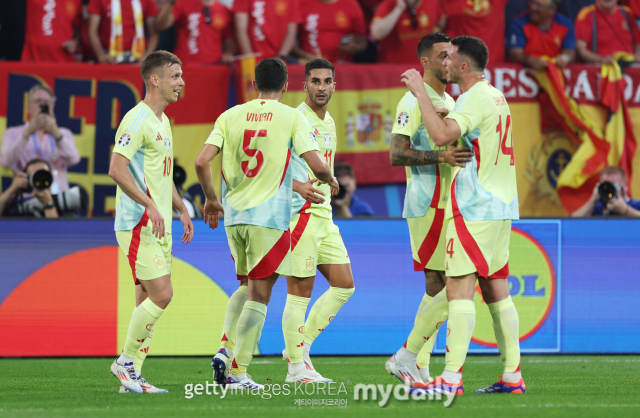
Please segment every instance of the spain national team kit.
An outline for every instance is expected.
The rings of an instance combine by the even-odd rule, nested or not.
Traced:
[[[293,276],[300,278],[315,276],[317,264],[350,264],[349,257],[338,228],[332,221],[331,190],[328,184],[313,183],[315,187],[325,194],[325,202],[321,204],[313,204],[304,200],[299,194],[294,193],[293,198],[290,227],[293,268]],[[333,172],[337,141],[335,122],[328,111],[322,121],[317,115],[304,101],[297,109],[309,123],[318,146],[321,158],[325,160]],[[304,183],[316,177],[301,157],[294,150],[292,157],[293,179]]]
[[[440,271],[445,271],[444,260],[445,239],[444,232],[445,210],[448,200],[451,181],[451,167],[447,164],[412,166],[406,167],[407,185],[403,214],[408,223],[410,234],[415,271],[431,270]],[[411,148],[424,151],[441,150],[447,147],[437,147],[426,131],[416,98],[411,92],[407,92],[397,106],[397,117],[391,133],[409,136],[411,143]],[[454,108],[455,103],[452,97],[446,93],[444,98],[438,95],[432,87],[424,83],[425,88],[434,106],[444,107],[450,111]]]
[[[293,152],[299,155],[318,148],[307,122],[300,112],[275,100],[256,99],[228,110],[219,117],[206,143],[219,147],[222,153],[222,203],[225,210],[225,227],[231,252],[236,266],[236,272],[239,278],[262,279],[275,274],[292,275],[289,226],[293,195],[292,186],[292,167],[289,160]]]
[[[116,237],[119,245],[128,258],[136,285],[141,280],[152,280],[171,273],[172,251],[171,227],[172,223],[173,161],[173,141],[168,117],[163,113],[161,122],[145,102],[141,102],[126,114],[121,122],[116,135],[116,141],[113,152],[120,154],[130,160],[129,170],[140,189],[146,192],[164,219],[165,236],[157,239],[152,233],[152,228],[146,209],[117,187],[115,225]]]

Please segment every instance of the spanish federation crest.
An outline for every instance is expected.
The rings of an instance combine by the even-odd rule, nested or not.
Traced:
[[[325,134],[324,135],[325,143],[327,147],[331,147],[331,134],[327,133]]]
[[[169,138],[164,138],[165,147],[167,152],[170,152],[171,145],[170,140]]]
[[[409,121],[409,116],[407,112],[401,112],[398,116],[397,121],[398,125],[402,126],[402,127],[406,126]]]

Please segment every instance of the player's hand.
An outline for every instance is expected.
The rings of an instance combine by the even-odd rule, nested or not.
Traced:
[[[537,57],[530,57],[529,62],[530,67],[535,70],[546,70],[548,67],[547,61]]]
[[[443,162],[455,167],[464,167],[465,163],[471,161],[471,157],[473,157],[473,153],[470,148],[464,147],[456,147],[451,144],[443,153]]]
[[[596,202],[601,199],[600,198],[599,190],[600,182],[598,182],[595,186],[594,188],[591,196],[590,199],[592,202]]]
[[[180,215],[180,220],[182,224],[184,229],[184,233],[181,239],[182,243],[186,244],[190,243],[194,235],[194,229],[192,221],[189,214],[187,210],[184,210]]]
[[[222,212],[224,215],[224,210],[221,204],[217,199],[215,200],[206,199],[203,212],[205,225],[207,223],[212,230],[218,227],[219,219],[219,213],[217,212]]]
[[[410,69],[401,74],[401,82],[403,82],[415,97],[426,93],[422,77],[419,72],[415,69]]]
[[[327,184],[331,187],[331,195],[334,196],[338,194],[339,189],[339,185],[338,181],[336,177],[332,177],[332,179],[330,183]]]
[[[158,239],[163,238],[165,234],[165,230],[164,219],[155,206],[147,207],[147,214],[152,223],[152,234]]]
[[[449,114],[449,110],[443,107],[437,106],[435,108],[436,113],[443,119]]]
[[[297,189],[296,192],[307,201],[311,203],[317,204],[321,204],[325,202],[325,199],[320,196],[324,196],[326,194],[312,186],[319,180],[315,178],[300,184]]]
[[[64,42],[61,46],[64,50],[65,50],[70,54],[76,53],[75,52],[79,45],[79,43],[77,39],[72,39]]]

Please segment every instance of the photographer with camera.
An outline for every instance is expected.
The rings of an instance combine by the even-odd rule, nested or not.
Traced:
[[[370,216],[374,215],[373,210],[369,204],[355,195],[357,184],[352,166],[342,162],[336,162],[334,169],[334,174],[337,179],[340,186],[339,193],[331,198],[331,203],[333,210],[333,216],[336,218],[349,218],[359,216]]]
[[[572,217],[608,216],[608,215],[615,216],[640,217],[640,200],[631,199],[628,194],[628,186],[625,172],[619,166],[610,166],[603,169],[600,174],[600,181],[596,186],[589,200],[580,208],[571,214]]]
[[[55,194],[68,190],[67,169],[80,161],[80,156],[76,148],[74,136],[70,130],[58,126],[54,114],[54,104],[56,99],[52,89],[39,84],[29,89],[28,114],[29,120],[23,125],[8,128],[3,135],[0,153],[0,165],[10,169],[17,173],[25,171],[29,161],[36,159],[42,159],[50,166],[53,182],[51,192]],[[19,102],[13,106],[22,106]]]
[[[52,179],[51,170],[49,164],[45,161],[41,159],[35,159],[28,162],[25,171],[17,174],[14,178],[11,185],[0,197],[0,215],[6,214],[10,216],[30,216],[50,218],[58,218],[59,214],[51,191]],[[32,193],[25,197],[24,193]]]

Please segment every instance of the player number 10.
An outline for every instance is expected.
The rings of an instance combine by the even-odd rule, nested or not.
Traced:
[[[171,174],[172,162],[171,157],[165,157],[164,162],[164,167],[163,176],[168,176]]]
[[[510,138],[511,142],[511,146],[506,146],[507,136],[510,131],[511,119],[511,115],[507,115],[506,120],[506,125],[504,129],[504,136],[503,134],[502,119],[500,114],[499,116],[499,121],[495,131],[499,134],[498,135],[500,149],[497,154],[496,158],[495,165],[497,165],[499,156],[501,151],[504,155],[510,155],[510,165],[514,165],[513,145],[512,130]]]

